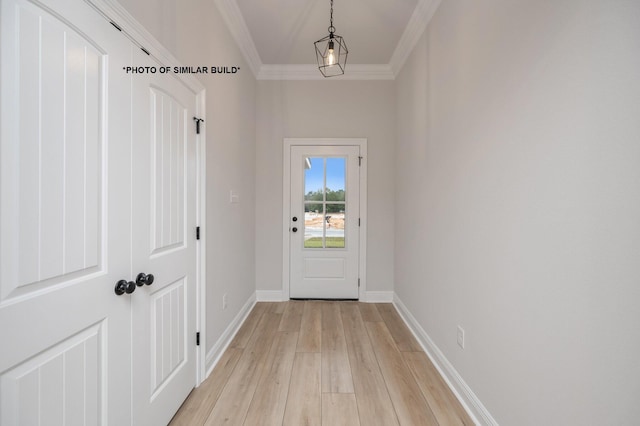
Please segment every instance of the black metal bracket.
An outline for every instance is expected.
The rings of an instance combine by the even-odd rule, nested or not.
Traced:
[[[204,122],[204,120],[196,117],[193,117],[196,123],[196,133],[199,134],[200,134],[200,123],[203,122]]]

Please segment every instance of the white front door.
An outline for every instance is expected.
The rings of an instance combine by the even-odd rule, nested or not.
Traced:
[[[133,75],[133,154],[134,162],[132,171],[133,189],[132,208],[134,226],[132,230],[133,276],[153,274],[153,283],[140,285],[132,299],[133,353],[133,394],[135,398],[133,417],[135,425],[156,425],[167,424],[196,384],[196,233],[196,180],[197,164],[195,115],[196,117],[196,96],[174,76],[163,74]],[[138,66],[150,66],[157,65],[138,49],[134,49],[133,63]]]
[[[358,299],[359,292],[358,283],[360,230],[359,225],[360,199],[359,191],[360,173],[359,162],[360,146],[300,146],[292,145],[290,155],[290,260],[290,298]]]
[[[85,2],[6,0],[0,1],[0,311],[0,425],[56,424],[61,425],[131,424],[131,298],[130,294],[115,295],[115,282],[130,279],[130,149],[128,83],[122,67],[128,64],[130,42]]]

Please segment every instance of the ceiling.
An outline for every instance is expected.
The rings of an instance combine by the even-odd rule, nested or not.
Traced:
[[[328,35],[330,0],[236,0],[245,22],[249,30],[263,64],[307,64],[316,62],[313,42]],[[395,48],[417,4],[417,0],[334,0],[334,24],[337,34],[343,36],[350,51],[348,62],[359,64],[388,64]]]
[[[216,4],[258,79],[309,79],[322,78],[317,70],[313,43],[328,34],[330,0],[216,0]],[[334,0],[334,24],[337,34],[343,36],[349,50],[347,73],[343,77],[355,79],[392,79],[421,35],[441,0]]]

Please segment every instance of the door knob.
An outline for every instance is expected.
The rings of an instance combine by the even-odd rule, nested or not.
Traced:
[[[292,230],[292,232],[295,232],[293,233],[297,232],[298,228],[297,230],[297,227],[293,227]]]
[[[154,278],[153,274],[151,274],[139,273],[136,278],[136,283],[135,283],[137,286],[150,285],[154,282]]]
[[[116,295],[130,294],[134,292],[137,284],[132,281],[121,280],[117,282],[114,290]]]

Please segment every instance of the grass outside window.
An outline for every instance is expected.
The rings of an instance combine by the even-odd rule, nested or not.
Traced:
[[[326,240],[326,248],[345,248],[345,241],[344,237],[326,237],[325,242]],[[305,240],[304,247],[307,248],[323,248],[322,243],[322,237],[314,237],[309,239]]]

